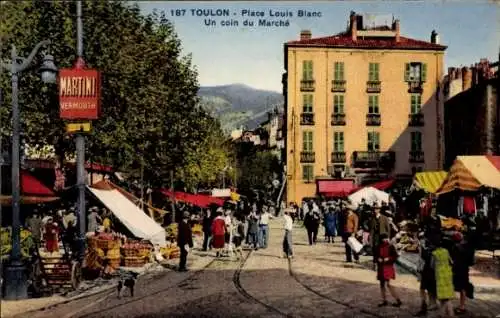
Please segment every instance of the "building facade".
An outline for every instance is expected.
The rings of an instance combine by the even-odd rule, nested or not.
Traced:
[[[498,70],[499,62],[492,63],[482,58],[480,62],[470,67],[456,68],[449,68],[444,82],[445,108],[444,112],[445,120],[445,168],[450,166],[458,155],[500,155],[500,110],[498,97],[499,81]]]
[[[444,153],[443,128],[443,103],[439,87],[443,76],[443,62],[446,46],[440,45],[437,33],[433,31],[429,42],[407,38],[400,35],[400,23],[397,19],[389,26],[365,26],[361,15],[351,12],[348,29],[344,32],[329,37],[313,38],[310,31],[302,31],[299,40],[284,44],[285,72],[283,76],[283,90],[285,102],[287,201],[301,202],[302,198],[315,196],[318,192],[320,182],[344,182],[338,179],[352,178],[358,183],[369,177],[380,178],[411,174],[416,171],[441,169]]]

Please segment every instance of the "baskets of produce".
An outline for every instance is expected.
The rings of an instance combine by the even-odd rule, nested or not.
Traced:
[[[148,259],[143,257],[124,257],[123,260],[123,265],[126,267],[141,267],[145,265],[147,263]]]
[[[166,237],[169,239],[176,239],[178,234],[178,225],[177,223],[173,223],[166,227]]]
[[[169,259],[173,259],[181,257],[180,256],[180,248],[176,248],[171,250],[169,255]]]
[[[120,250],[119,248],[115,248],[113,249],[109,249],[106,253],[106,257],[109,259],[114,259],[118,258],[118,260],[121,256]]]
[[[442,218],[441,222],[441,226],[443,230],[449,230],[462,231],[463,229],[463,223],[461,220],[453,218]]]
[[[192,228],[192,234],[195,235],[202,235],[203,233],[203,229],[201,224],[195,224]]]
[[[148,243],[142,242],[131,242],[123,245],[121,249],[124,257],[149,257],[152,250],[152,246]]]
[[[119,268],[120,266],[121,261],[121,257],[117,257],[119,258],[107,258],[108,262],[109,262],[109,266],[110,266],[115,269]]]

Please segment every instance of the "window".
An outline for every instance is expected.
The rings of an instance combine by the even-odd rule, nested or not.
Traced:
[[[421,95],[419,94],[412,94],[411,97],[411,114],[416,114],[420,113],[421,109]]]
[[[371,114],[379,114],[379,96],[377,95],[369,95],[368,98],[369,98],[368,105],[368,113]]]
[[[426,82],[427,64],[421,63],[413,62],[411,63],[406,63],[405,66],[405,81],[408,82]]]
[[[303,134],[303,151],[306,152],[312,152],[313,150],[313,132],[311,131],[304,131]]]
[[[344,132],[334,132],[334,143],[333,148],[334,152],[344,152]]]
[[[422,151],[422,133],[417,131],[415,132],[411,132],[411,151],[413,152],[417,152]]]
[[[379,63],[369,63],[369,81],[379,81]]]
[[[303,180],[308,181],[312,181],[314,178],[314,174],[313,165],[302,165],[303,179]]]
[[[367,145],[368,151],[378,151],[380,148],[380,137],[379,132],[368,132],[368,143]]]
[[[303,97],[303,113],[313,113],[313,95],[311,94],[304,94]]]
[[[342,62],[335,62],[334,65],[334,80],[337,81],[343,81],[344,79],[344,63]]]
[[[333,113],[336,114],[344,114],[344,95],[334,95],[334,104]]]
[[[305,61],[303,61],[303,80],[313,80],[313,61],[309,60]]]

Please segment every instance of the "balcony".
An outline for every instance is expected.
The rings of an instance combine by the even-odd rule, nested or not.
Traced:
[[[346,154],[345,152],[341,152],[335,151],[331,153],[331,163],[345,163],[346,161]]]
[[[367,87],[366,89],[367,93],[380,93],[381,91],[381,82],[379,81],[367,81]]]
[[[414,127],[419,127],[424,126],[424,115],[420,113],[416,114],[409,114],[409,121],[408,125]]]
[[[344,80],[332,80],[332,85],[331,92],[345,92],[346,90],[346,81]]]
[[[301,80],[300,85],[300,90],[303,92],[314,92],[315,90],[315,80]]]
[[[315,161],[315,152],[313,151],[302,151],[300,154],[300,162],[303,163],[314,163]]]
[[[395,152],[391,151],[354,151],[352,159],[352,164],[354,168],[377,168],[385,170],[393,170],[396,159]]]
[[[409,93],[414,93],[419,94],[423,93],[423,82],[414,80],[408,82],[409,89],[408,90]]]
[[[410,151],[409,154],[409,162],[412,163],[423,163],[425,162],[425,158],[424,153],[423,151]]]
[[[379,114],[367,114],[366,117],[366,125],[369,126],[380,126],[381,124],[381,115]]]
[[[302,113],[300,119],[300,125],[314,125],[314,113]]]
[[[337,113],[339,114],[332,114],[331,119],[331,125],[334,126],[342,126],[346,125],[345,114],[341,113]]]

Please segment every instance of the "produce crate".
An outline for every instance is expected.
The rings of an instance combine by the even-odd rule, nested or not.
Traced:
[[[114,259],[118,258],[118,260],[121,256],[120,249],[118,248],[113,248],[115,249],[111,249],[106,252],[106,257],[109,259]]]
[[[124,249],[122,247],[122,253],[125,258],[129,258],[140,257],[140,250],[138,249],[130,249],[132,248]]]
[[[116,258],[107,258],[109,262],[109,266],[113,267],[112,268],[116,269],[120,267],[121,259],[120,257]]]
[[[119,248],[120,244],[120,241],[116,240],[109,240],[95,239],[96,241],[96,247],[101,249],[106,250],[112,249]]]
[[[148,259],[143,257],[124,257],[123,260],[123,265],[126,267],[141,267],[145,265],[147,263]]]

